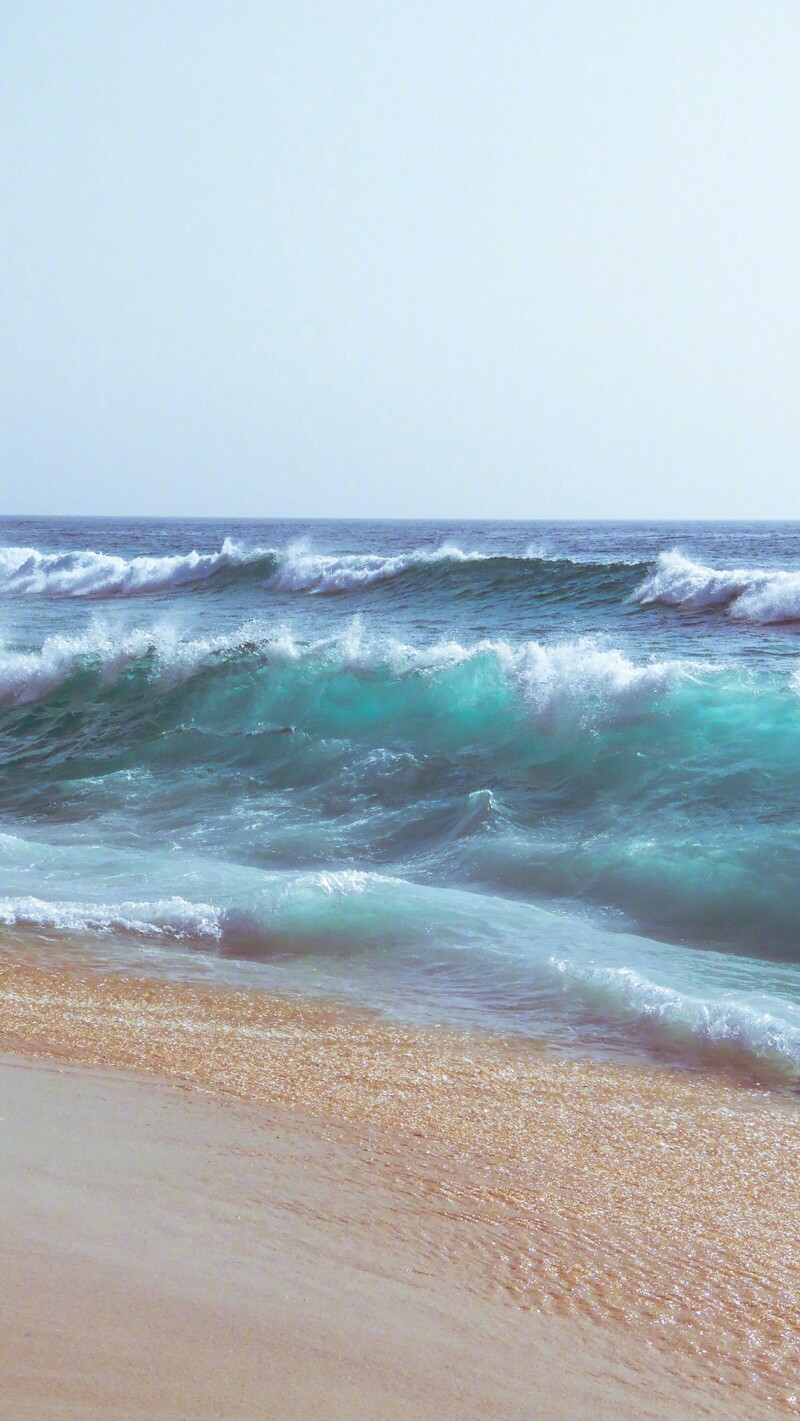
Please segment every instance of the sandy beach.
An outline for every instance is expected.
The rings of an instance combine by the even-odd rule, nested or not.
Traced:
[[[6,1053],[3,1068],[2,1236],[3,1304],[1,1414],[16,1417],[543,1417],[749,1417],[798,1414],[798,1241],[794,1225],[800,1142],[793,1102],[710,1076],[548,1058],[530,1045],[409,1028],[310,1001],[6,961],[0,971],[0,1046]]]

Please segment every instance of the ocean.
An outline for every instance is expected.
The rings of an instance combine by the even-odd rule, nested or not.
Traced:
[[[494,1030],[534,1039],[552,1051],[728,1067],[760,1081],[798,1083],[800,1060],[800,524],[474,523],[3,518],[0,522],[0,920],[5,951],[88,960],[104,968],[337,996],[407,1019]]]

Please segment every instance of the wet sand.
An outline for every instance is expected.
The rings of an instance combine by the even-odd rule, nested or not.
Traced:
[[[3,1317],[0,1321],[0,1415],[27,1417],[381,1417],[768,1416],[800,1413],[800,1242],[796,1225],[800,1168],[800,1116],[795,1102],[710,1076],[551,1059],[529,1046],[439,1031],[420,1031],[310,1001],[29,965],[5,957],[0,966],[0,1048],[6,1051],[0,1201]]]

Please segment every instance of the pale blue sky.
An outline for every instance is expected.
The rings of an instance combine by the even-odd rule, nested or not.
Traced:
[[[0,472],[3,512],[526,517],[800,517],[800,7],[795,0],[527,0],[268,4],[268,0],[5,0],[0,13]]]

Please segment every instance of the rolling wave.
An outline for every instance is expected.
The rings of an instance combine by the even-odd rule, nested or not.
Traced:
[[[225,957],[275,963],[307,958],[328,971],[321,981],[327,990],[341,974],[351,990],[357,978],[370,995],[370,979],[377,972],[400,990],[410,963],[418,968],[420,947],[425,944],[424,973],[483,1004],[505,1025],[547,1021],[556,1034],[590,1018],[595,1036],[608,1044],[633,1039],[649,1050],[683,1062],[724,1065],[770,1081],[796,1082],[800,1074],[800,1008],[756,988],[745,970],[741,987],[721,992],[713,983],[713,968],[704,986],[697,985],[697,963],[685,952],[684,975],[690,984],[679,988],[659,982],[653,944],[632,935],[613,935],[586,923],[529,905],[451,888],[431,888],[380,874],[348,870],[264,875],[242,901],[200,902],[181,897],[101,903],[27,897],[0,899],[0,924],[11,930],[174,943]]]
[[[253,621],[234,633],[185,640],[168,627],[141,628],[121,634],[99,622],[77,636],[49,636],[38,651],[22,652],[0,649],[0,705],[28,705],[47,697],[76,676],[93,678],[99,692],[119,683],[129,686],[131,671],[160,690],[206,675],[213,689],[219,690],[226,677],[240,685],[243,674],[264,690],[281,684],[281,673],[292,667],[298,674],[290,689],[294,694],[338,675],[354,678],[351,701],[358,695],[358,680],[366,694],[379,676],[387,693],[394,688],[451,700],[441,708],[457,718],[468,702],[484,700],[489,711],[510,692],[519,697],[520,705],[553,724],[568,714],[584,720],[619,719],[678,680],[693,680],[704,667],[675,660],[636,664],[617,649],[605,647],[588,638],[550,646],[534,641],[516,645],[491,638],[467,645],[444,639],[419,648],[391,637],[372,637],[356,619],[337,635],[306,643]]]
[[[454,544],[444,544],[434,549],[417,549],[394,555],[368,554],[328,554],[312,552],[304,543],[297,543],[285,551],[271,580],[272,587],[280,591],[330,594],[356,592],[401,578],[445,578],[450,585],[460,579],[469,584],[503,585],[510,580],[536,589],[584,582],[589,590],[601,591],[607,579],[622,579],[626,585],[633,569],[641,568],[641,564],[618,560],[598,561],[553,554],[531,547],[521,554],[463,550]]]
[[[767,625],[800,620],[800,572],[780,569],[747,568],[728,570],[717,570],[693,561],[677,551],[662,553],[646,579],[633,595],[633,600],[643,605],[656,604],[702,610],[725,608],[733,618],[744,622]]]
[[[251,575],[268,576],[275,570],[278,555],[271,550],[258,548],[247,550],[227,538],[218,552],[202,554],[195,551],[167,556],[139,555],[130,558],[93,550],[47,553],[33,547],[0,547],[0,594],[62,597],[122,597],[194,587],[213,580],[222,580],[246,569]]]
[[[314,551],[301,541],[284,548],[249,548],[226,538],[219,552],[125,557],[91,549],[57,553],[44,552],[32,547],[0,547],[0,595],[98,599],[219,588],[244,583],[255,583],[276,594],[304,593],[330,596],[362,592],[402,578],[461,579],[465,586],[521,580],[535,588],[538,580],[545,592],[564,583],[586,584],[586,591],[602,591],[610,578],[609,590],[627,591],[632,569],[642,565],[616,561],[594,563],[568,557],[556,557],[533,549],[519,555],[464,550],[451,544],[394,554],[350,553],[332,554]]]
[[[458,568],[470,565],[491,563],[498,560],[480,552],[466,552],[455,546],[445,545],[433,550],[417,550],[395,555],[365,554],[326,554],[312,552],[301,543],[292,546],[283,554],[272,580],[272,586],[277,590],[287,592],[311,592],[330,594],[360,591],[414,572],[440,568]],[[519,559],[503,558],[503,562],[517,563]]]

